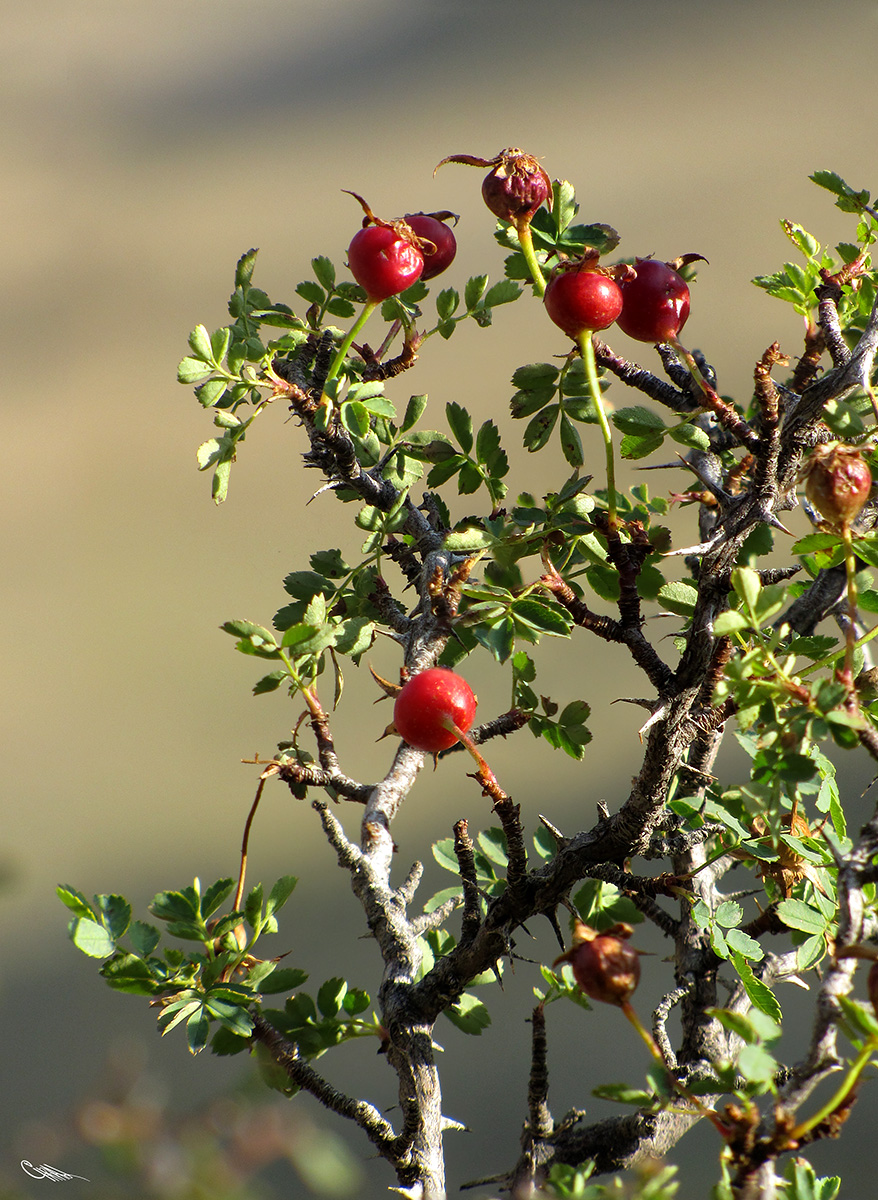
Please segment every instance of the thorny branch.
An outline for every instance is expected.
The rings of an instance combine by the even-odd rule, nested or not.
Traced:
[[[574,837],[558,839],[558,852],[548,863],[531,868],[524,849],[520,812],[497,782],[476,776],[493,800],[509,845],[507,889],[487,902],[479,892],[466,820],[456,823],[454,845],[463,891],[461,939],[420,978],[422,918],[409,916],[420,873],[414,869],[401,889],[389,884],[394,853],[391,825],[423,765],[424,754],[401,743],[385,778],[372,785],[356,784],[340,771],[326,714],[312,714],[321,767],[283,763],[277,772],[284,780],[327,790],[364,804],[360,844],[351,843],[326,803],[315,803],[329,841],[347,872],[383,958],[385,975],[378,995],[389,1063],[398,1076],[402,1131],[398,1136],[372,1106],[335,1094],[261,1017],[255,1033],[294,1080],[335,1111],[356,1121],[393,1166],[402,1185],[418,1184],[427,1197],[444,1195],[441,1095],[431,1041],[432,1025],[474,979],[511,953],[514,930],[536,915],[545,915],[557,929],[556,911],[583,878],[604,879],[635,898],[675,944],[675,985],[656,1010],[652,1027],[668,1067],[684,1075],[707,1071],[734,1046],[709,1011],[716,1003],[719,961],[691,916],[691,899],[684,899],[677,919],[655,904],[656,895],[678,898],[683,889],[715,910],[729,858],[708,866],[704,838],[678,839],[668,827],[666,801],[676,777],[701,794],[732,708],[712,709],[712,693],[728,659],[729,642],[713,635],[714,622],[727,605],[731,573],[746,537],[762,523],[778,526],[777,512],[795,503],[794,488],[804,452],[827,436],[821,418],[825,405],[869,381],[878,347],[878,302],[852,352],[840,340],[832,280],[821,295],[819,328],[811,328],[789,388],[776,387],[769,371],[784,360],[776,343],[762,356],[755,375],[757,417],[753,426],[716,393],[709,364],[697,360],[707,385],[696,388],[671,346],[658,347],[670,384],[596,342],[597,361],[627,384],[683,416],[706,406],[712,415],[698,419],[712,441],[709,453],[692,452],[686,460],[707,486],[710,504],[702,506],[703,545],[696,560],[697,600],[678,665],[667,665],[644,635],[636,580],[651,546],[634,522],[621,538],[598,511],[594,519],[621,582],[617,618],[595,613],[569,587],[546,555],[541,583],[568,610],[578,628],[625,645],[658,694],[640,768],[618,810]],[[639,1112],[587,1125],[579,1113],[555,1124],[547,1107],[546,1017],[541,1004],[533,1013],[533,1049],[522,1157],[505,1180],[539,1182],[552,1162],[577,1165],[593,1159],[599,1172],[617,1170],[668,1151],[699,1118],[693,1111]],[[407,616],[382,580],[375,598],[404,650],[406,671],[413,673],[435,663],[453,629],[459,595],[459,573],[429,504],[422,510],[406,497],[404,530],[413,542],[387,546],[420,596],[414,615]],[[349,435],[338,425],[318,430],[314,420],[320,382],[278,360],[274,367],[311,442],[305,462],[320,469],[332,487],[345,487],[384,512],[400,498],[378,469],[361,467]],[[793,1113],[836,1062],[837,997],[849,991],[856,959],[838,958],[822,980],[810,1053],[792,1072],[780,1095],[786,1110]],[[872,932],[864,920],[862,889],[878,852],[878,814],[865,826],[854,849],[839,862],[840,943],[860,941]],[[784,618],[797,631],[810,632],[836,602],[844,585],[844,572],[826,571],[795,602]],[[627,870],[633,856],[649,857],[664,838],[674,871],[648,879]],[[718,455],[737,443],[749,456],[737,479],[723,482]],[[795,971],[794,959],[768,955],[761,974],[766,983]],[[513,731],[521,722],[510,713],[482,727],[473,741]],[[761,1132],[764,1160],[749,1162],[755,1172],[784,1149],[768,1127]],[[683,1036],[675,1051],[665,1025],[674,1006],[680,1006]],[[773,913],[747,927],[752,937],[778,931]],[[817,362],[828,346],[833,369],[818,377]],[[740,987],[730,1003],[743,1012],[751,1001]],[[313,348],[314,375],[319,374],[321,346]],[[749,1183],[742,1159],[741,1188]]]

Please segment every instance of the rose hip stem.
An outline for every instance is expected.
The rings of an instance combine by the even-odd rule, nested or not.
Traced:
[[[326,385],[336,378],[344,362],[355,337],[359,334],[368,319],[381,302],[380,300],[367,300],[358,318],[343,340],[330,366],[324,385],[324,390],[320,403],[324,402]]]
[[[592,400],[594,404],[605,446],[607,489],[607,501],[610,529],[617,527],[617,515],[614,458],[611,430],[605,413],[597,371],[592,331],[584,329],[577,339],[579,345]]]
[[[538,293],[540,297],[544,296],[546,289],[546,281],[535,253],[529,217],[519,219],[514,223],[520,246]]]
[[[856,639],[856,625],[858,594],[856,579],[857,568],[850,524],[845,521],[841,533],[844,549],[847,589],[848,611],[848,624],[846,632],[846,646],[844,664],[844,677],[852,695],[856,696],[853,681],[854,654]]]
[[[448,718],[443,724],[454,734],[457,740],[470,754],[476,762],[479,768],[479,781],[492,795],[501,789],[495,775],[485,760],[479,752],[475,744],[469,736],[463,732]]]
[[[709,1120],[723,1137],[728,1138],[731,1132],[715,1111],[707,1106],[696,1096],[677,1080],[666,1064],[660,1050],[653,1037],[640,1020],[630,1002],[626,999],[620,1006],[624,1014],[645,1043],[659,1066],[663,1069],[675,1091],[687,1102],[695,1107],[700,1114]]]

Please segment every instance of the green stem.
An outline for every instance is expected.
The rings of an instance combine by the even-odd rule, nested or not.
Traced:
[[[798,672],[802,676],[807,675],[825,667],[829,666],[847,651],[836,651],[831,654]],[[856,649],[867,643],[878,635],[878,624],[853,643],[853,648]]]
[[[534,249],[531,229],[529,220],[516,224],[516,230],[520,245],[538,293],[541,297],[545,294],[546,282]]]
[[[726,1136],[729,1132],[716,1112],[706,1105],[679,1082],[668,1068],[659,1048],[651,1034],[641,1022],[630,1002],[626,1000],[621,1005],[623,1013],[644,1041],[658,1065],[662,1068],[675,1091],[687,1102],[695,1107],[702,1116],[707,1118],[722,1135]]]
[[[872,1055],[878,1048],[878,1036],[872,1036],[865,1044],[860,1053],[849,1068],[839,1088],[820,1110],[807,1120],[797,1125],[789,1134],[791,1140],[799,1140],[822,1122],[830,1117],[846,1100],[869,1061]]]
[[[668,340],[675,351],[683,360],[693,380],[707,399],[711,400],[717,395],[705,378],[692,354],[675,337]]]
[[[343,340],[329,369],[324,386],[336,378],[346,358],[349,349],[354,339],[359,333],[374,310],[381,302],[377,300],[367,300],[358,318]]]
[[[842,530],[842,538],[844,546],[847,586],[848,612],[848,627],[846,633],[846,643],[844,671],[850,686],[853,681],[853,669],[854,651],[856,639],[855,626],[858,594],[856,580],[856,562],[851,531],[849,525],[845,524]]]
[[[605,445],[608,511],[610,527],[615,528],[617,524],[616,505],[615,472],[611,430],[605,413],[597,370],[591,330],[584,330],[577,339],[580,348],[591,397],[594,404]]]

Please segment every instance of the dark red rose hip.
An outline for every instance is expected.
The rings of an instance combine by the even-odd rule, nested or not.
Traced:
[[[636,340],[655,344],[665,342],[677,337],[685,324],[690,310],[689,288],[682,276],[668,264],[654,259],[638,259],[634,263],[635,277],[621,283],[623,306],[617,324],[622,331]]]

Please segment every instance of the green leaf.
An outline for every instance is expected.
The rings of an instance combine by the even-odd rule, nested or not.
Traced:
[[[819,935],[813,935],[796,948],[796,963],[799,971],[807,970],[814,966],[823,958],[827,951],[826,937]]]
[[[434,858],[440,866],[456,875],[460,874],[457,859],[454,853],[454,840],[451,838],[445,838],[434,843],[432,847],[432,853]]]
[[[205,1005],[207,1012],[220,1021],[223,1026],[239,1037],[248,1037],[252,1032],[254,1025],[253,1021],[246,1009],[239,1004],[236,1004],[208,995]]]
[[[241,256],[236,264],[235,279],[235,288],[244,288],[248,287],[251,281],[256,259],[258,253],[258,249],[250,249]]]
[[[500,447],[500,435],[496,425],[491,419],[482,424],[476,437],[475,446],[475,457],[479,463],[486,464],[496,457]]]
[[[810,905],[801,900],[789,898],[781,901],[778,906],[777,912],[782,922],[789,928],[798,930],[810,934],[822,934],[826,932],[827,924],[822,915]]]
[[[727,931],[725,935],[726,944],[731,952],[739,954],[743,957],[755,961],[761,961],[764,957],[764,951],[760,943],[739,929],[733,928]]]
[[[505,835],[501,829],[493,828],[478,834],[478,844],[488,859],[504,868],[508,865],[507,843]]]
[[[347,982],[340,978],[333,978],[326,981],[320,988],[317,995],[317,1004],[320,1011],[327,1018],[334,1018],[340,1009],[347,990]]]
[[[224,631],[235,637],[250,641],[255,645],[263,644],[270,647],[277,648],[277,642],[273,632],[262,626],[246,620],[237,619],[224,622],[220,627]]]
[[[584,456],[582,442],[578,432],[566,413],[562,413],[559,432],[562,451],[567,462],[576,469],[584,465]]]
[[[203,1007],[199,1006],[198,1010],[192,1014],[187,1022],[187,1039],[189,1051],[194,1055],[200,1052],[206,1044],[210,1025],[209,1019],[205,1013]]]
[[[749,997],[756,1008],[778,1023],[782,1021],[782,1011],[778,1002],[772,991],[760,980],[755,975],[752,968],[744,957],[733,950],[730,957]]]
[[[473,425],[471,416],[463,407],[452,400],[446,406],[446,416],[449,426],[464,454],[469,454],[473,445]]]
[[[296,294],[303,298],[310,304],[323,305],[326,298],[326,293],[319,285],[312,281],[303,281],[298,284],[295,289]]]
[[[283,682],[289,678],[288,672],[284,669],[279,669],[264,676],[252,687],[252,695],[262,695],[277,690]]]
[[[552,216],[556,232],[559,237],[567,228],[576,215],[577,209],[574,186],[567,180],[554,180],[553,185],[553,197]]]
[[[136,920],[129,926],[128,936],[136,954],[143,958],[150,956],[154,951],[160,940],[161,935],[159,930],[151,924]]]
[[[488,275],[478,275],[470,278],[467,282],[464,293],[464,301],[467,312],[472,311],[479,303],[487,288],[488,279]]]
[[[710,449],[710,439],[707,433],[696,425],[687,422],[671,430],[669,435],[673,441],[689,447],[705,451]]]
[[[525,623],[534,629],[551,636],[569,637],[572,629],[572,619],[567,611],[559,605],[530,596],[513,602],[511,611],[516,621]]]
[[[370,1006],[371,1000],[369,993],[361,989],[351,988],[345,994],[342,1004],[344,1011],[350,1016],[356,1016],[365,1011]]]
[[[806,258],[814,258],[819,254],[820,245],[814,237],[805,231],[801,225],[788,220],[782,220],[781,225],[787,236]]]
[[[748,1082],[770,1087],[778,1070],[778,1063],[770,1053],[760,1045],[747,1045],[742,1048],[736,1059],[736,1068]]]
[[[665,583],[659,590],[657,598],[662,607],[675,614],[686,617],[691,616],[694,611],[698,595],[697,589],[693,584],[683,581]]]
[[[614,425],[624,434],[632,434],[640,436],[654,435],[656,431],[666,431],[666,425],[659,415],[642,406],[634,406],[619,409],[612,413],[611,418]]]
[[[174,891],[161,892],[156,895],[149,907],[150,912],[155,916],[163,920],[194,920],[198,914],[198,900],[190,888],[186,892]]]
[[[112,937],[103,926],[90,919],[81,917],[75,919],[70,923],[69,932],[74,945],[86,955],[97,958],[106,958],[115,951],[115,943]]]
[[[641,1089],[637,1089],[625,1084],[610,1084],[600,1086],[592,1089],[592,1093],[596,1098],[608,1100],[619,1103],[632,1105],[639,1108],[649,1108],[655,1101],[655,1096],[651,1093]]]
[[[827,532],[817,532],[805,536],[794,543],[791,549],[793,554],[800,555],[811,554],[817,551],[835,548],[843,544],[841,539],[838,535]]]
[[[747,1044],[757,1044],[761,1042],[772,1044],[779,1040],[782,1031],[777,1023],[755,1008],[746,1014],[726,1009],[708,1009],[708,1015],[715,1017],[724,1028],[737,1035]]]
[[[854,212],[861,211],[864,204],[868,203],[870,194],[866,191],[856,192],[837,173],[829,171],[816,171],[809,177],[814,183],[836,195],[837,199],[837,206],[843,211]]]
[[[751,623],[741,611],[731,609],[722,613],[715,619],[713,629],[717,637],[735,633],[751,627]]]
[[[747,609],[752,613],[755,611],[762,588],[762,583],[756,571],[747,567],[739,567],[732,571],[731,578],[733,589]]]
[[[212,365],[204,362],[200,359],[185,356],[180,362],[177,369],[177,381],[182,384],[190,384],[211,374],[213,369]]]
[[[512,279],[504,279],[491,287],[484,296],[484,307],[491,308],[517,300],[523,292],[521,286]]]
[[[878,1021],[873,1011],[862,1004],[857,1002],[846,996],[839,995],[836,998],[846,1019],[850,1023],[857,1034],[864,1037],[878,1037]]]
[[[468,993],[463,993],[456,1005],[445,1010],[446,1017],[463,1032],[472,1035],[480,1035],[485,1028],[492,1022],[486,1006],[474,996]]]
[[[113,957],[101,967],[100,972],[111,989],[124,993],[139,995],[153,995],[162,990],[162,985],[153,978],[148,965],[138,955],[128,954],[120,954]]]
[[[647,456],[652,453],[662,445],[663,436],[660,432],[655,434],[626,434],[620,441],[620,456],[626,460],[636,460]]]
[[[329,292],[334,291],[336,280],[336,274],[334,265],[328,257],[324,256],[318,256],[311,260],[312,269],[321,285]]]
[[[227,382],[223,379],[210,379],[194,390],[200,404],[206,408],[217,404],[225,397],[227,390]],[[239,428],[243,422],[234,414],[220,410],[215,414],[214,423],[218,426],[224,428]]]
[[[556,402],[543,408],[531,419],[525,429],[523,436],[523,443],[526,449],[532,453],[539,451],[547,444],[559,415],[560,407]]]
[[[204,325],[198,325],[189,335],[188,342],[195,358],[212,365],[214,361],[210,335]]]
[[[116,940],[123,936],[129,926],[131,915],[131,906],[124,897],[117,895],[99,895],[95,897],[97,908],[104,926],[112,938]]]
[[[370,426],[369,414],[364,404],[356,401],[346,401],[340,406],[339,415],[342,426],[355,437],[362,438],[368,433]]]
[[[718,905],[714,918],[719,925],[729,928],[737,926],[740,922],[743,916],[743,909],[739,904],[733,901],[726,901]]]
[[[552,388],[559,375],[559,368],[550,363],[530,363],[517,368],[512,377],[512,383],[518,388],[524,391],[531,391],[537,389],[547,389]]]
[[[426,394],[411,395],[407,405],[401,427],[401,432],[406,432],[412,429],[420,419],[424,412],[427,406],[428,398]]]
[[[267,915],[272,915],[281,909],[290,897],[298,882],[298,878],[291,875],[284,875],[276,881],[272,888],[265,906]]]
[[[59,885],[56,889],[56,893],[63,903],[78,917],[94,921],[96,915],[82,893],[68,885]]]

